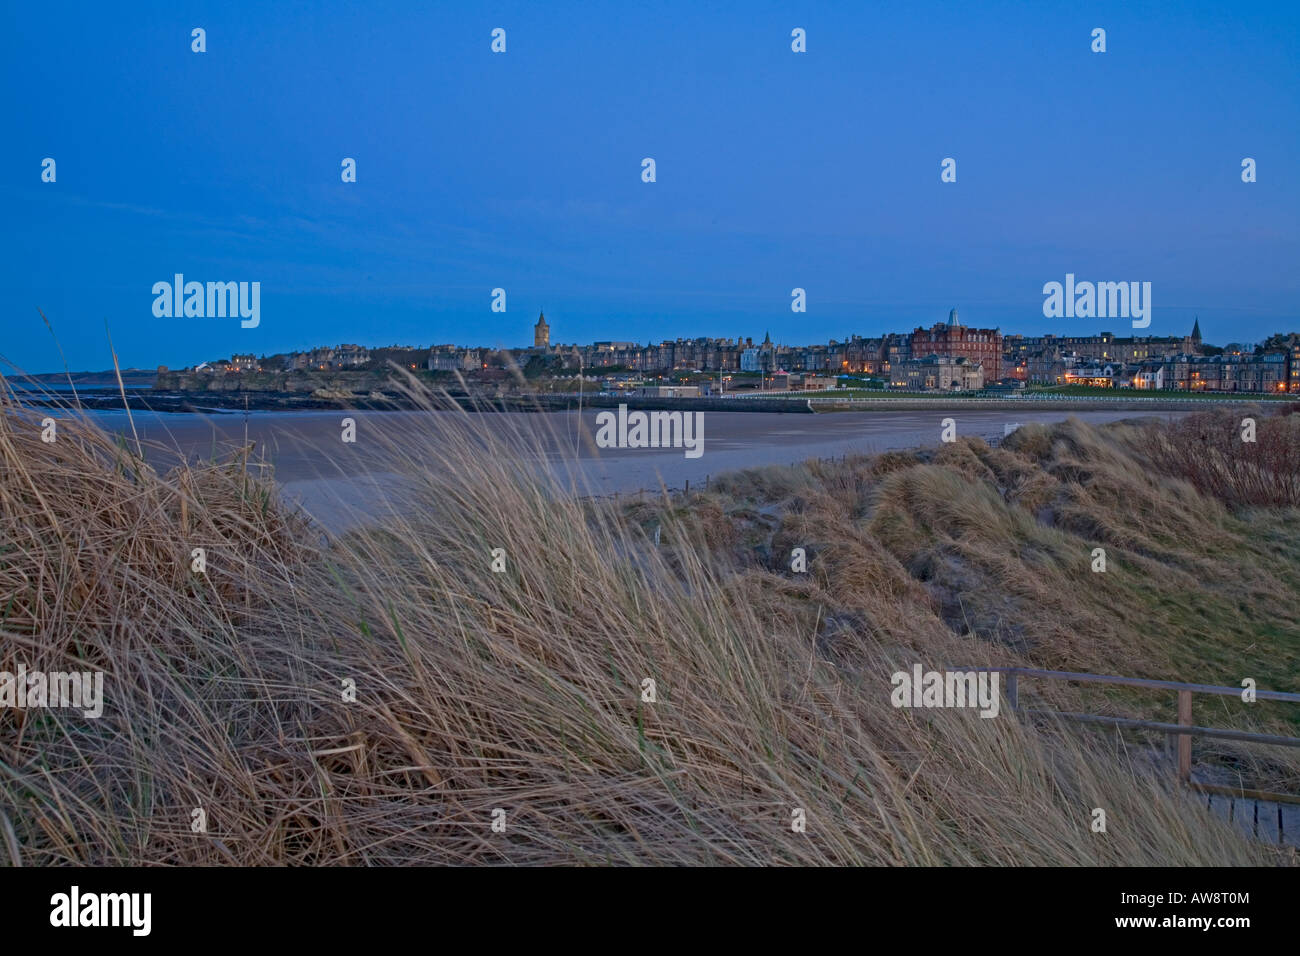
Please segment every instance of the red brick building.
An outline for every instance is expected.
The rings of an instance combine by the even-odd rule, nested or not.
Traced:
[[[998,329],[973,329],[962,326],[958,320],[957,311],[953,309],[946,324],[938,323],[930,331],[917,327],[911,337],[911,356],[915,359],[923,359],[930,355],[955,358],[964,358],[971,362],[979,362],[983,367],[985,383],[997,383],[1002,378],[1003,336]]]

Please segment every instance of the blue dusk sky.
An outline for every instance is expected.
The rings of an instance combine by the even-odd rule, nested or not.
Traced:
[[[1029,334],[1131,333],[1128,319],[1044,319],[1042,286],[1051,280],[1150,281],[1154,306],[1149,335],[1185,334],[1197,314],[1207,342],[1254,341],[1300,323],[1300,4],[1240,2],[717,3],[713,2],[168,2],[152,3],[6,3],[0,17],[5,102],[0,172],[4,314],[0,356],[31,373],[61,369],[57,346],[36,312],[44,310],[72,369],[110,368],[106,323],[124,367],[182,366],[239,352],[267,354],[331,343],[531,345],[531,325],[543,307],[558,343],[702,336],[764,336],[791,344],[928,327],[957,306],[964,323]],[[261,282],[261,320],[253,330],[230,318],[155,318],[151,287],[178,272],[188,280]],[[806,288],[807,313],[790,311],[792,288]],[[342,158],[356,158],[357,183],[341,182]],[[939,181],[943,158],[957,160],[957,182]],[[641,182],[642,158],[656,159],[657,183]],[[1242,158],[1256,160],[1258,182],[1242,183]],[[807,53],[791,52],[793,28],[806,29]],[[507,312],[490,311],[493,288],[506,289]],[[206,53],[191,52],[192,28],[206,30]],[[506,29],[506,53],[490,51],[494,27]],[[1091,52],[1093,28],[1106,29],[1106,53]],[[43,158],[56,160],[56,182],[41,182]]]

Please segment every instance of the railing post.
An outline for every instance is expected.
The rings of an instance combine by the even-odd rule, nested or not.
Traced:
[[[1183,783],[1190,782],[1192,743],[1191,736],[1187,734],[1178,734],[1178,772],[1179,778]],[[1178,722],[1180,726],[1188,727],[1192,725],[1192,692],[1188,690],[1178,690]]]

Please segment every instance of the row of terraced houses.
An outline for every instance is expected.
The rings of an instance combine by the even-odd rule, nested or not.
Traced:
[[[1264,350],[1227,350],[1203,346],[1198,320],[1186,337],[1137,336],[1120,338],[1106,331],[1091,336],[1005,335],[998,329],[965,327],[954,308],[945,322],[903,333],[800,346],[773,343],[769,335],[757,344],[752,338],[682,338],[643,345],[631,342],[602,341],[579,345],[553,345],[544,314],[533,328],[533,347],[510,351],[514,361],[522,365],[535,358],[549,364],[590,371],[661,375],[672,372],[802,374],[812,376],[847,374],[875,376],[895,388],[930,390],[974,390],[994,384],[1088,385],[1094,387],[1242,392],[1300,392],[1300,334],[1273,338]],[[371,353],[361,346],[347,345],[289,354],[282,359],[285,369],[355,369],[371,362],[406,361],[396,346]],[[447,345],[411,351],[411,361],[434,371],[480,371],[501,366],[504,357],[498,350]],[[249,354],[211,366],[235,372],[263,365]]]
[[[998,382],[1150,389],[1263,392],[1300,392],[1300,335],[1270,351],[1205,354],[1198,320],[1187,336],[1116,336],[1106,331],[1091,336],[1005,335],[999,330],[964,326],[954,308],[946,323],[876,338],[855,337],[822,345],[790,346],[772,343],[769,335],[758,345],[751,339],[685,338],[642,346],[628,342],[598,342],[587,345],[551,346],[544,314],[535,327],[533,352],[577,357],[584,369],[618,369],[657,374],[673,371],[856,374],[880,376],[895,388],[934,390],[973,390]],[[429,368],[471,367],[459,364],[466,350],[442,345],[429,360]]]

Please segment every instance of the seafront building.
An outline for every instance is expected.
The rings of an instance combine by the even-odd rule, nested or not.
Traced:
[[[984,377],[993,382],[999,381],[1003,350],[1003,337],[999,329],[972,329],[961,325],[955,307],[950,313],[947,324],[939,323],[929,330],[918,328],[912,333],[910,349],[912,357],[916,359],[934,356],[953,360],[964,359],[970,364],[977,364],[982,367]]]
[[[945,355],[931,354],[921,359],[912,359],[894,366],[891,372],[891,383],[893,387],[916,391],[952,391],[959,390],[966,391],[982,389],[985,384],[984,370],[981,363],[964,356],[954,357]]]
[[[431,371],[497,376],[513,363],[531,374],[597,374],[635,378],[694,372],[716,377],[723,392],[753,383],[762,389],[807,387],[807,381],[835,382],[838,375],[869,376],[884,386],[913,390],[968,391],[999,384],[1082,385],[1098,388],[1300,394],[1300,334],[1276,336],[1255,352],[1204,347],[1198,318],[1187,336],[1119,336],[1104,331],[1091,336],[1005,335],[997,328],[971,328],[962,324],[955,308],[946,322],[871,339],[855,335],[846,340],[791,346],[770,339],[697,337],[642,344],[626,341],[599,341],[586,344],[553,344],[551,324],[541,312],[532,328],[532,347],[505,351],[441,343],[424,349],[396,346],[379,349],[350,344],[260,358],[247,353],[204,364],[206,373],[240,374],[251,371],[328,371],[387,367],[390,362]],[[742,379],[731,386],[724,384],[733,375]]]

